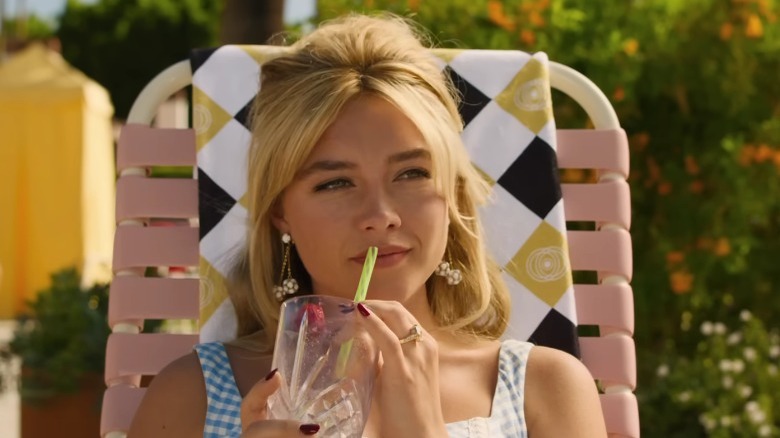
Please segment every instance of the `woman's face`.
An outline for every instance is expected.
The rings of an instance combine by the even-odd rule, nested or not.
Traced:
[[[446,201],[436,190],[431,176],[432,164],[429,148],[413,123],[393,105],[378,96],[362,95],[347,103],[340,114],[320,139],[292,183],[283,193],[280,205],[274,216],[274,225],[282,232],[290,233],[303,263],[311,276],[314,293],[339,296],[350,299],[354,297],[367,250],[371,245],[379,248],[378,256],[368,292],[368,298],[405,302],[414,295],[425,291],[425,282],[442,259],[445,249],[449,222]]]

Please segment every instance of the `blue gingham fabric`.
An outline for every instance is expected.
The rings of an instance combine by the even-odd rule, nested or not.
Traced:
[[[524,412],[524,395],[525,375],[528,356],[533,344],[515,340],[506,340],[502,342],[499,355],[498,376],[490,417],[476,417],[468,420],[446,424],[450,438],[528,438]]]
[[[499,356],[498,377],[490,417],[477,417],[446,425],[450,438],[528,438],[524,412],[524,391],[526,367],[529,353],[533,344],[515,340],[504,340],[501,345]],[[207,391],[208,404],[204,434],[204,438],[229,437],[239,437],[241,432],[240,409],[241,399],[223,343],[212,342],[195,346],[202,367]]]
[[[204,377],[207,394],[207,411],[204,430],[204,438],[229,437],[241,437],[241,421],[240,416],[241,398],[227,354],[223,344],[218,342],[196,344],[195,349],[199,359]]]

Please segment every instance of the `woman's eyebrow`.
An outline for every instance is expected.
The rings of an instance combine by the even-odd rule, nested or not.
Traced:
[[[326,171],[335,171],[349,169],[353,169],[357,167],[355,163],[347,161],[337,160],[319,160],[312,163],[298,173],[298,178],[304,178],[314,173]],[[390,163],[397,163],[421,158],[424,159],[430,159],[431,155],[427,149],[421,148],[417,148],[400,152],[390,156],[387,161]]]
[[[401,152],[391,155],[388,159],[388,163],[394,163],[406,161],[420,158],[427,159],[431,159],[431,153],[426,149],[420,148],[413,149]]]
[[[303,178],[317,172],[326,171],[333,171],[356,168],[357,164],[348,161],[332,160],[320,160],[311,164],[299,172],[297,177]]]

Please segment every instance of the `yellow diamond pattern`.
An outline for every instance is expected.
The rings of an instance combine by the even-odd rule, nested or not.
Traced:
[[[475,169],[479,174],[490,186],[490,187],[494,187],[496,183],[490,175],[489,175],[485,172],[478,166],[477,165],[472,163]]]
[[[248,210],[249,209],[247,195],[248,197],[248,192],[245,192],[237,202],[246,209]]]
[[[568,249],[563,235],[549,223],[543,221],[512,259],[505,269],[510,275],[550,306],[554,307],[572,283],[568,258]]]
[[[456,57],[461,53],[465,51],[465,49],[449,49],[440,48],[436,49],[431,49],[432,54],[441,59],[445,62],[449,63]]]
[[[537,135],[549,121],[553,119],[548,71],[542,63],[532,57],[510,82],[508,86],[494,99],[503,109],[510,113],[533,132]]]
[[[290,49],[286,47],[278,46],[239,45],[238,47],[250,56],[260,65],[285,53],[290,51]]]
[[[217,309],[228,296],[225,281],[220,272],[213,267],[206,259],[201,256],[199,262],[200,290],[200,327],[209,320]]]
[[[204,92],[197,87],[193,87],[193,120],[192,124],[196,134],[196,147],[199,152],[232,118],[231,115],[215,102]]]

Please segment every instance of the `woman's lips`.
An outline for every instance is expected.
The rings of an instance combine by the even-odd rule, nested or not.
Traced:
[[[375,264],[374,268],[382,268],[391,267],[396,265],[403,261],[411,250],[409,248],[404,250],[400,250],[378,255]],[[353,261],[361,265],[363,265],[365,261],[365,256],[361,257],[355,257],[351,259]]]

